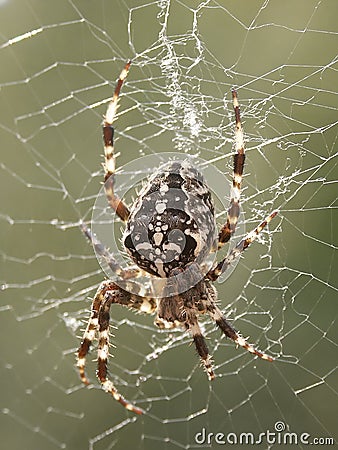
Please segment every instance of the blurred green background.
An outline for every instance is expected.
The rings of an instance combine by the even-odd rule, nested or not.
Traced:
[[[293,432],[336,438],[337,406],[337,226],[336,158],[337,126],[336,62],[338,5],[336,1],[225,1],[57,0],[10,0],[0,2],[0,99],[1,164],[0,169],[1,283],[1,436],[3,448],[48,449],[167,449],[200,447],[194,436],[204,428],[211,433],[267,432],[280,420]],[[118,74],[129,57],[134,62],[123,90],[116,131],[119,167],[139,157],[173,151],[201,156],[230,178],[233,134],[231,87],[238,87],[247,146],[242,223],[238,236],[276,207],[281,211],[269,230],[245,255],[227,281],[218,284],[220,304],[244,336],[276,358],[275,363],[259,362],[221,337],[211,322],[203,321],[218,378],[210,385],[184,332],[160,333],[153,325],[153,320],[119,308],[113,311],[114,337],[110,371],[121,393],[147,411],[142,417],[134,417],[101,391],[95,379],[95,351],[89,359],[88,375],[94,383],[91,389],[81,387],[75,368],[75,355],[94,291],[105,276],[78,228],[79,219],[89,221],[102,178],[101,119]],[[133,186],[133,174],[125,174],[121,187]],[[218,203],[217,212],[219,225],[225,218],[225,209]],[[230,188],[224,185],[225,205]]]

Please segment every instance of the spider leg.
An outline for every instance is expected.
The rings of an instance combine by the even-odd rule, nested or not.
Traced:
[[[259,357],[264,360],[273,361],[273,358],[266,354],[258,350],[237,332],[222,314],[220,310],[216,305],[212,303],[207,310],[212,318],[225,335],[231,339],[238,345],[244,348],[251,353]]]
[[[98,363],[97,376],[105,391],[109,393],[120,403],[127,409],[132,411],[138,414],[142,414],[142,410],[133,405],[120,394],[112,382],[107,376],[107,364],[109,353],[109,331],[110,307],[112,303],[134,308],[142,312],[153,313],[156,308],[156,301],[152,299],[136,296],[129,293],[120,288],[113,281],[104,281],[99,287],[94,298],[92,305],[92,312],[80,347],[78,351],[78,359],[77,364],[82,382],[87,385],[90,384],[85,374],[85,367],[86,357],[89,351],[91,345],[97,333],[98,335]]]
[[[235,133],[235,148],[236,152],[234,156],[234,163],[232,183],[230,203],[227,213],[227,218],[226,222],[220,230],[218,240],[218,247],[221,248],[225,243],[229,241],[232,235],[234,234],[240,213],[240,208],[239,204],[240,200],[241,185],[245,159],[245,154],[243,130],[241,125],[240,110],[236,90],[233,90],[232,93],[236,124]]]
[[[213,380],[215,377],[212,366],[212,362],[206,342],[199,325],[197,316],[198,310],[195,304],[195,297],[199,298],[200,292],[198,288],[201,284],[200,282],[197,287],[171,297],[163,297],[158,299],[157,310],[157,315],[155,323],[160,329],[170,329],[181,325],[188,331],[191,333],[197,352],[207,373],[209,380]],[[173,271],[175,273],[177,269]]]
[[[121,268],[118,262],[110,251],[97,239],[95,235],[92,234],[90,229],[81,221],[80,226],[81,230],[86,237],[94,248],[97,254],[103,258],[111,270],[120,277],[125,280],[131,278],[135,278],[140,273],[140,269],[136,268],[129,268],[125,269]]]
[[[105,182],[104,186],[107,198],[110,205],[116,213],[123,221],[127,221],[130,213],[127,207],[119,197],[114,193],[115,171],[115,162],[116,156],[114,152],[114,129],[112,125],[115,119],[118,107],[119,94],[124,81],[126,78],[132,61],[128,61],[121,73],[117,82],[113,96],[108,106],[103,123],[103,131],[104,151],[105,161],[103,165],[105,171],[104,182]]]
[[[215,375],[213,371],[212,361],[206,342],[199,325],[196,315],[191,316],[188,324],[186,325],[189,329],[192,335],[193,339],[197,352],[200,357],[206,372],[210,381],[214,379]]]
[[[93,300],[91,308],[91,315],[86,327],[80,347],[78,350],[77,359],[77,365],[81,381],[86,385],[90,384],[88,379],[85,373],[85,369],[86,357],[90,349],[91,345],[95,338],[96,334],[98,330],[98,317],[99,309],[101,305],[103,299],[102,295],[100,295],[103,288],[101,284]]]
[[[98,363],[97,376],[104,390],[109,393],[120,403],[127,409],[137,414],[142,414],[142,410],[136,407],[128,401],[119,393],[111,380],[107,377],[107,362],[109,354],[109,331],[110,307],[112,303],[119,303],[118,296],[121,291],[107,291],[99,312],[98,355]]]
[[[253,230],[246,235],[242,240],[240,240],[227,256],[223,259],[212,269],[207,273],[206,278],[207,278],[213,281],[217,280],[220,275],[225,272],[230,265],[235,259],[239,257],[244,250],[248,248],[251,243],[256,239],[259,234],[272,219],[276,216],[278,212],[274,211]]]

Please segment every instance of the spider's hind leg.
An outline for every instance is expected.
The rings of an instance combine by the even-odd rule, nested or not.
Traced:
[[[86,356],[89,352],[91,345],[95,338],[98,330],[98,317],[99,309],[101,305],[103,298],[100,294],[101,290],[101,285],[93,300],[91,308],[91,315],[84,333],[82,342],[78,350],[77,359],[77,366],[79,371],[80,379],[84,384],[89,385],[89,381],[85,373]]]
[[[234,341],[238,345],[244,348],[251,353],[265,360],[269,361],[273,361],[272,357],[258,350],[237,332],[232,326],[225,318],[222,314],[219,308],[214,304],[208,308],[209,314],[219,327],[226,336]]]
[[[109,393],[121,404],[127,409],[137,414],[142,414],[142,410],[138,408],[122,397],[113,383],[108,377],[108,368],[107,368],[109,353],[109,330],[110,310],[111,304],[118,304],[136,309],[141,312],[149,313],[150,314],[154,312],[156,307],[156,300],[149,298],[145,298],[131,294],[118,286],[112,281],[108,280],[101,283],[97,291],[92,304],[92,314],[88,324],[80,347],[78,351],[78,358],[77,365],[82,382],[88,386],[89,382],[85,374],[85,367],[86,357],[89,351],[91,344],[94,339],[96,334],[98,334],[98,348],[97,371],[97,376],[104,390]]]
[[[207,348],[206,342],[199,325],[197,317],[194,314],[194,317],[191,317],[189,321],[189,331],[191,332],[193,339],[197,352],[201,359],[202,363],[210,381],[214,379],[215,375],[213,370],[212,359],[209,353],[208,346]]]
[[[108,377],[108,372],[107,363],[109,355],[109,331],[110,309],[112,303],[117,303],[125,305],[129,305],[131,295],[112,284],[109,289],[105,291],[104,298],[99,311],[98,322],[99,326],[98,337],[98,357],[97,376],[104,390],[109,393],[123,406],[127,409],[137,414],[141,414],[144,412],[139,408],[138,408],[124,398],[118,391],[114,384]],[[113,290],[109,290],[112,288],[113,286]]]
[[[195,288],[176,296],[168,297],[164,297],[158,300],[157,313],[155,324],[160,328],[170,329],[179,326],[183,327],[190,332],[198,354],[201,360],[209,379],[212,380],[215,378],[212,365],[212,360],[204,337],[198,322],[196,306],[192,298],[192,293],[196,293],[198,297],[200,293],[195,286]]]

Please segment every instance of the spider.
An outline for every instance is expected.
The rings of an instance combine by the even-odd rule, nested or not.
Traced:
[[[198,321],[198,315],[207,313],[226,336],[251,353],[266,361],[273,361],[272,357],[258,350],[243,337],[225,318],[216,303],[218,293],[212,283],[227,269],[256,238],[277,213],[273,212],[254,229],[238,242],[225,258],[206,269],[204,263],[206,256],[229,241],[235,231],[240,213],[240,192],[245,159],[244,138],[236,89],[232,91],[233,105],[236,123],[235,132],[235,148],[231,195],[226,222],[217,234],[213,201],[204,177],[186,159],[182,161],[171,161],[158,169],[149,179],[130,210],[114,191],[115,160],[113,123],[117,113],[120,90],[128,74],[132,61],[128,61],[118,79],[113,96],[107,108],[103,123],[104,159],[104,187],[109,205],[126,225],[123,237],[124,247],[136,267],[121,268],[112,254],[95,236],[85,224],[81,222],[81,229],[96,250],[123,283],[107,279],[101,283],[93,299],[90,317],[77,356],[77,365],[82,382],[88,386],[89,381],[85,373],[86,356],[94,339],[98,334],[97,376],[104,390],[109,393],[128,410],[141,415],[143,410],[135,406],[123,397],[108,377],[109,333],[110,308],[112,304],[119,304],[147,314],[156,313],[155,324],[160,328],[173,328],[179,326],[191,333],[196,349],[209,379],[215,378],[211,357]],[[162,295],[149,296],[132,293],[128,288],[128,280],[132,280],[141,273],[163,281]],[[180,281],[185,280],[187,284],[180,285]]]

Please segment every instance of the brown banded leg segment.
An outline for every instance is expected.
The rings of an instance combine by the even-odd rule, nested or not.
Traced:
[[[203,335],[199,325],[198,320],[196,316],[190,318],[189,323],[187,323],[187,326],[192,335],[193,339],[197,352],[201,359],[202,363],[210,381],[214,379],[215,377],[213,370],[211,357]]]
[[[121,219],[121,220],[126,221],[129,216],[129,211],[127,207],[118,196],[114,193],[115,171],[115,162],[116,156],[114,152],[114,129],[112,125],[115,119],[118,107],[119,94],[124,81],[126,78],[132,61],[128,61],[120,75],[112,98],[108,106],[106,114],[103,123],[103,129],[104,151],[105,161],[103,165],[105,171],[104,182],[104,186],[107,198],[110,205]]]
[[[235,149],[233,174],[229,208],[227,212],[227,221],[221,229],[219,233],[218,246],[220,248],[227,242],[228,242],[235,231],[240,213],[240,208],[239,204],[240,200],[241,186],[245,157],[244,139],[240,115],[240,110],[237,96],[237,92],[233,89],[232,93],[236,124],[235,133]]]
[[[109,353],[109,324],[110,314],[109,312],[111,304],[118,304],[136,309],[141,312],[152,314],[156,308],[156,300],[149,298],[143,298],[139,296],[133,295],[128,292],[123,290],[112,281],[104,281],[99,287],[94,298],[92,306],[92,313],[89,321],[80,347],[78,351],[78,357],[77,366],[79,370],[80,377],[84,384],[88,385],[89,381],[85,374],[85,367],[86,357],[97,332],[98,334],[98,363],[97,376],[105,391],[109,393],[120,403],[127,409],[132,411],[137,414],[142,414],[142,410],[136,407],[122,397],[118,392],[115,386],[107,377],[107,365]]]
[[[78,351],[77,360],[77,365],[79,372],[80,377],[82,382],[87,385],[90,383],[85,373],[85,369],[86,357],[89,352],[91,345],[94,340],[99,329],[99,312],[102,304],[105,300],[105,294],[107,290],[114,286],[110,281],[106,281],[101,283],[94,297],[91,308],[91,315],[84,333],[82,342]]]
[[[224,317],[219,309],[216,305],[212,305],[209,309],[209,314],[219,327],[226,336],[234,341],[238,345],[244,348],[251,353],[263,359],[272,362],[273,358],[266,354],[258,350],[251,344],[246,341],[232,326]]]
[[[112,303],[120,303],[117,299],[121,293],[118,289],[117,291],[110,291],[106,292],[105,299],[100,308],[99,314],[98,353],[98,361],[97,376],[102,385],[103,389],[108,393],[109,393],[123,406],[127,409],[137,414],[141,414],[144,412],[139,408],[138,408],[125,399],[119,392],[107,375],[107,362],[109,355],[109,331],[110,307]]]
[[[102,290],[102,284],[98,290],[93,300],[91,308],[91,315],[84,333],[82,342],[78,351],[77,360],[77,365],[81,381],[88,386],[89,381],[85,373],[85,369],[86,357],[90,349],[90,347],[95,337],[98,330],[98,319],[99,309],[104,298],[101,294]]]
[[[245,249],[247,249],[252,242],[255,241],[259,234],[273,218],[277,215],[278,211],[274,211],[263,221],[253,230],[246,235],[242,240],[238,242],[228,255],[222,260],[212,269],[207,273],[206,277],[214,282],[222,273],[224,273],[233,261],[238,258]]]

